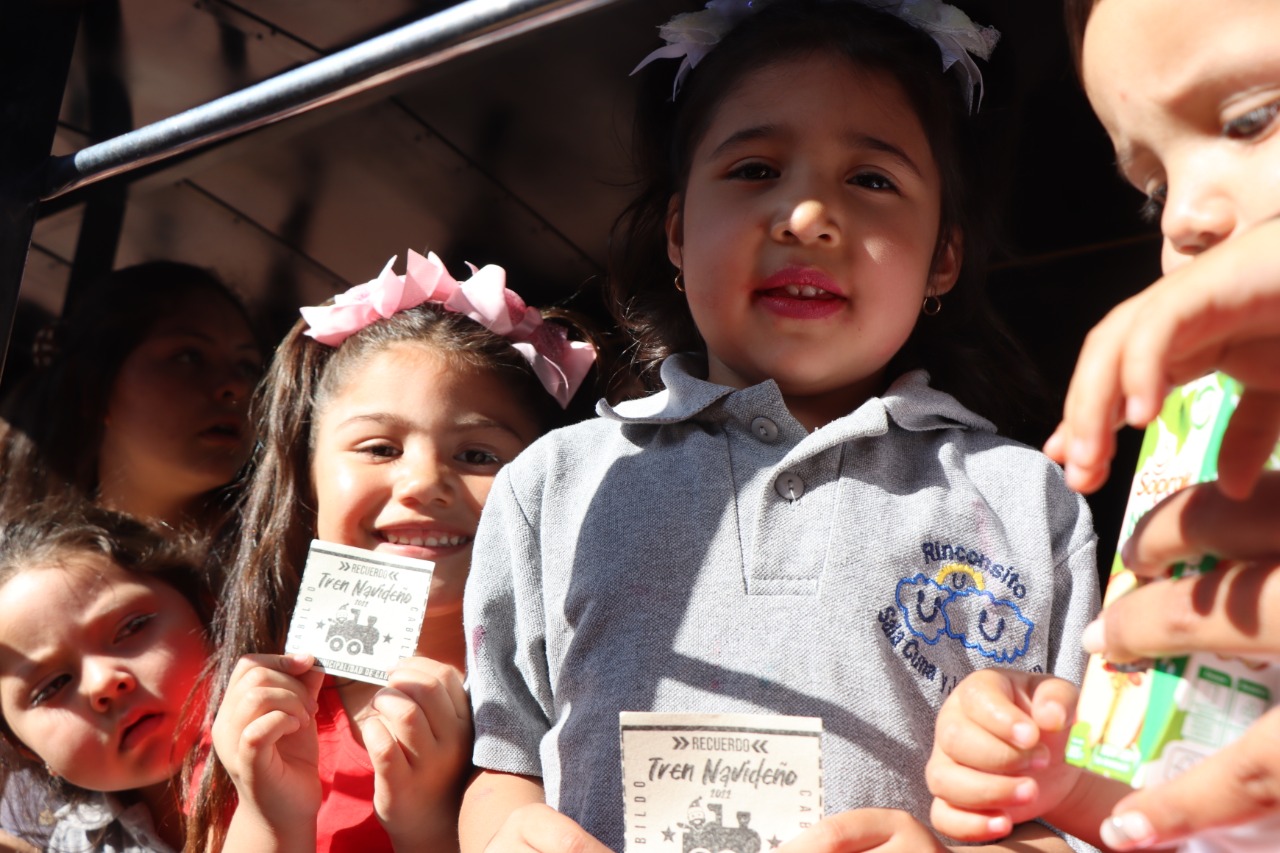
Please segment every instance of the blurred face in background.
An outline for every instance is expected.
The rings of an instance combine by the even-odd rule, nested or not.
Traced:
[[[181,299],[125,359],[115,379],[108,402],[99,457],[99,503],[140,516],[165,517],[161,506],[185,503],[232,480],[249,456],[253,439],[247,417],[247,403],[262,368],[262,357],[256,340],[238,308],[217,293],[194,291]]]

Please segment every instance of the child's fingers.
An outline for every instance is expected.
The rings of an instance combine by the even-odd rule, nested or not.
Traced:
[[[1199,651],[1256,659],[1280,659],[1280,563],[1236,564],[1198,577],[1153,581],[1115,600],[1083,634],[1084,648],[1118,662]]]
[[[371,705],[377,716],[369,719],[377,719],[395,741],[415,754],[428,748],[436,740],[422,709],[415,700],[399,690],[388,687],[380,690],[373,697]]]
[[[1266,463],[1274,451],[1280,435],[1280,393],[1246,389],[1243,393],[1224,434],[1218,458],[1218,488],[1228,497],[1241,500],[1249,497]],[[1273,523],[1272,529],[1280,526]]]
[[[430,659],[416,657],[406,659],[390,672],[389,685],[413,699],[418,704],[438,735],[443,737],[455,734],[461,724],[469,725],[470,717],[469,703],[459,674],[455,668]]]
[[[1047,755],[1043,746],[1037,743],[1024,747],[1013,745],[1005,738],[986,730],[969,720],[958,720],[952,715],[939,714],[935,731],[935,754],[940,752],[957,765],[974,769],[986,773],[1007,775],[1025,773],[1043,766],[1047,763]]]
[[[1033,800],[1039,791],[1035,781],[1027,777],[1013,774],[1002,774],[976,769],[957,763],[931,758],[926,767],[926,781],[930,792],[937,798],[958,809],[970,811],[1008,811],[1025,805]]]
[[[1065,463],[1065,448],[1068,440],[1066,428],[1064,422],[1059,422],[1050,436],[1042,446],[1042,451],[1052,459],[1060,464]]]
[[[274,654],[251,654],[242,656],[235,665],[229,683],[236,682],[252,671],[260,668],[270,670],[297,677],[314,667],[314,659],[311,655],[295,654],[278,655]]]
[[[1120,382],[1121,359],[1134,314],[1140,309],[1141,295],[1125,302],[1110,312],[1087,336],[1070,383],[1065,401],[1061,443],[1059,454],[1065,466],[1068,485],[1082,492],[1094,491],[1105,481],[1115,449],[1114,431],[1123,423],[1123,392]]]
[[[1275,248],[1280,237],[1280,219],[1273,218],[1245,231],[1185,264],[1147,289],[1140,319],[1133,327],[1124,364],[1126,389],[1131,392],[1151,389],[1161,373],[1167,383],[1179,384],[1215,368],[1242,367],[1252,375],[1239,378],[1253,385],[1259,365],[1232,356],[1234,348],[1275,337],[1280,326],[1280,269]],[[1263,362],[1263,372],[1274,376],[1274,362]]]
[[[960,808],[940,798],[935,798],[931,807],[930,820],[935,830],[943,834],[964,842],[986,842],[1002,838],[1012,831],[1013,821],[1007,814],[995,810],[987,811],[977,811]]]
[[[243,729],[239,742],[239,750],[242,761],[247,765],[251,765],[260,771],[266,769],[273,761],[270,748],[283,737],[298,731],[302,728],[306,720],[284,710],[273,710],[255,718]]]
[[[402,778],[409,770],[409,760],[401,748],[400,744],[382,720],[376,716],[370,716],[361,721],[360,726],[361,737],[367,750],[377,778],[390,779]]]
[[[993,668],[975,671],[962,680],[947,703],[957,708],[972,724],[1018,750],[1029,750],[1040,741],[1039,727],[1031,714],[1032,692],[1043,681],[1051,677],[1018,671]]]
[[[299,674],[307,678],[307,682],[286,670],[273,668],[274,660],[265,664],[245,659],[238,662],[220,709],[226,708],[232,713],[242,716],[246,713],[256,715],[254,710],[275,707],[292,697],[305,709],[307,717],[319,707],[315,699],[314,676],[307,677],[307,669]],[[262,656],[274,659],[279,656]]]
[[[1043,739],[1046,734],[1067,732],[1074,720],[1074,712],[1079,696],[1079,688],[1070,682],[1053,677],[1033,677],[1030,712]]]
[[[1189,486],[1167,498],[1142,517],[1124,546],[1121,555],[1125,565],[1140,576],[1157,577],[1165,575],[1173,563],[1197,559],[1206,554],[1237,560],[1259,560],[1280,559],[1280,524],[1275,523],[1280,514],[1280,472],[1263,472],[1248,499],[1239,501],[1230,499],[1211,483]]]
[[[1117,851],[1140,849],[1153,844],[1171,842],[1214,827],[1230,826],[1275,816],[1280,806],[1280,708],[1275,708],[1256,721],[1241,738],[1198,764],[1170,782],[1135,792],[1117,803],[1101,830],[1103,840]]]
[[[302,698],[312,714],[316,708],[314,693],[300,678],[310,671],[313,660],[310,656],[288,655],[245,655],[238,660],[229,679],[219,712],[226,708],[233,712],[243,708],[256,691],[266,688],[276,688],[295,693]]]

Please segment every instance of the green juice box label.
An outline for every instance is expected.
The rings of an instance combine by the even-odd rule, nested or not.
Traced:
[[[1280,691],[1280,668],[1200,653],[1183,657],[1159,659],[1142,668],[1112,666],[1097,654],[1090,657],[1083,681],[1076,722],[1069,734],[1067,762],[1138,787],[1169,779],[1241,735],[1245,729],[1275,703]],[[1146,431],[1124,516],[1119,544],[1122,548],[1141,517],[1165,497],[1186,486],[1216,479],[1218,451],[1227,423],[1239,399],[1240,385],[1225,374],[1212,374],[1174,390]],[[1138,585],[1138,579],[1123,565],[1117,548],[1104,599],[1104,607]],[[1175,566],[1175,576],[1210,571],[1217,561],[1208,556],[1198,563]]]

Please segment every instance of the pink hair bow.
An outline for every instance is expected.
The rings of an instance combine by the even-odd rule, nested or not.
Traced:
[[[429,301],[441,304],[447,311],[463,314],[510,342],[533,369],[544,388],[564,407],[571,401],[597,356],[592,344],[569,340],[563,326],[545,323],[537,309],[530,308],[516,293],[506,288],[505,270],[493,264],[473,270],[473,277],[462,283],[452,277],[434,252],[425,257],[409,249],[406,273],[400,276],[391,271],[396,258],[390,260],[377,278],[335,296],[333,304],[299,309],[308,326],[304,333],[321,343],[332,347],[374,322]]]

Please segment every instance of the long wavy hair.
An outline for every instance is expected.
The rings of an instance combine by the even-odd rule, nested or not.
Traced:
[[[212,619],[215,596],[202,565],[204,542],[190,535],[160,532],[132,517],[78,501],[53,499],[28,507],[23,515],[7,519],[0,526],[0,587],[24,572],[59,566],[83,556],[103,556],[127,572],[157,579],[176,589],[191,605],[207,629]],[[63,801],[76,801],[90,794],[46,772],[43,761],[18,739],[0,714],[0,789],[8,775],[27,769],[24,779],[44,785],[50,794]],[[186,726],[199,726],[205,710],[197,697],[193,697],[183,708]],[[19,819],[38,827],[39,815],[18,814]]]
[[[530,366],[509,341],[463,315],[446,311],[437,303],[425,303],[372,324],[333,348],[305,336],[306,322],[300,320],[283,339],[253,400],[250,419],[258,426],[260,442],[251,461],[252,472],[238,512],[240,529],[215,628],[216,652],[210,663],[210,719],[215,711],[238,659],[248,653],[282,653],[310,542],[315,536],[317,513],[312,475],[312,452],[319,418],[349,379],[371,358],[396,344],[410,343],[427,347],[462,367],[484,371],[496,376],[529,411],[542,432],[582,417],[584,406],[594,402],[592,381],[585,382],[566,411],[545,391]],[[188,847],[220,849],[225,831],[225,819],[234,805],[234,789],[223,767],[211,758],[204,765],[188,828]],[[560,311],[545,311],[544,319],[565,324],[580,336],[589,336],[578,319]]]
[[[671,284],[676,271],[667,257],[665,223],[670,199],[685,190],[692,154],[722,101],[743,77],[772,62],[813,55],[829,55],[863,69],[889,74],[901,85],[923,127],[941,176],[941,218],[933,261],[940,260],[949,234],[962,234],[963,264],[956,286],[943,297],[943,310],[935,316],[921,316],[908,340],[886,368],[890,378],[917,367],[927,369],[935,385],[1008,430],[1027,419],[1022,403],[1035,394],[1036,379],[987,300],[985,283],[994,219],[978,192],[976,142],[958,75],[943,73],[940,51],[928,36],[898,18],[857,3],[816,0],[775,0],[731,30],[686,78],[676,99],[671,102],[671,63],[655,63],[643,72],[634,126],[633,155],[639,193],[615,223],[612,233],[609,282],[616,319],[633,337],[633,360],[643,383],[652,390],[661,384],[655,366],[665,357],[679,351],[706,351],[685,299]]]

